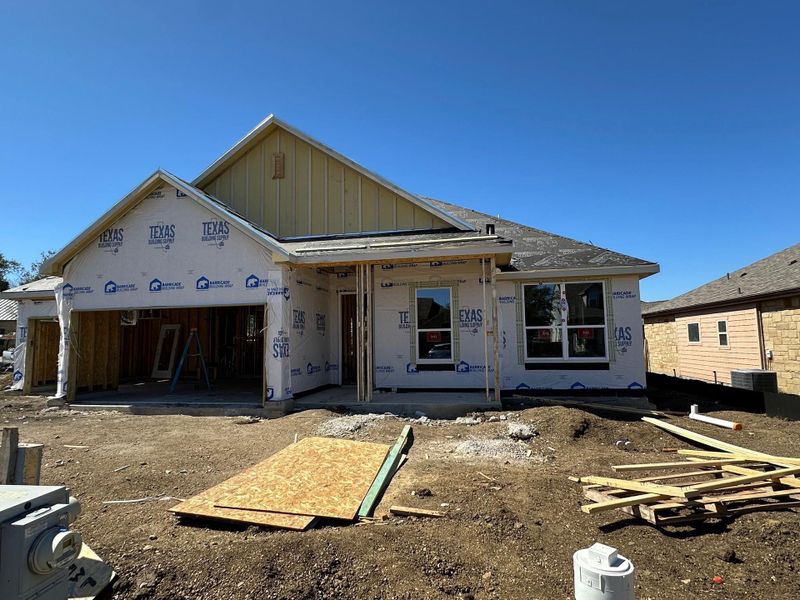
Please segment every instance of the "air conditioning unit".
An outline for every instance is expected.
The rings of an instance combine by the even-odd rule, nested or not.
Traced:
[[[69,523],[77,517],[80,507],[76,499],[70,496],[68,490],[62,486],[0,485],[0,596],[5,600],[19,600],[35,598],[39,600],[62,600],[67,599],[70,574],[68,568],[79,555],[82,545],[81,535],[69,529]]]
[[[774,371],[755,369],[749,370],[735,370],[731,371],[731,383],[732,387],[746,389],[761,392],[778,392],[777,375]]]

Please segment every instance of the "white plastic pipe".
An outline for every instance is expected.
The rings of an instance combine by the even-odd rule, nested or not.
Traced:
[[[698,404],[693,404],[690,408],[689,418],[695,420],[730,429],[737,430],[742,430],[742,424],[740,423],[717,418],[698,413]]]

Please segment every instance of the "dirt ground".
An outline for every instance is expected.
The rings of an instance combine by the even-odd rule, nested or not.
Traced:
[[[304,599],[321,598],[386,599],[455,598],[572,599],[572,553],[597,541],[616,547],[637,566],[637,600],[715,597],[730,599],[788,599],[800,596],[797,556],[800,551],[800,517],[796,512],[754,513],[731,522],[660,530],[615,511],[590,516],[581,512],[581,487],[567,480],[568,475],[611,474],[611,464],[672,460],[662,449],[686,444],[643,422],[609,420],[574,409],[547,407],[487,415],[498,420],[472,425],[443,421],[413,424],[416,441],[405,464],[392,483],[376,514],[385,514],[391,503],[447,510],[447,518],[432,520],[394,517],[381,523],[322,527],[302,533],[222,526],[181,526],[167,509],[176,502],[104,505],[103,501],[167,495],[184,499],[215,484],[305,436],[313,435],[318,426],[339,415],[321,409],[242,425],[243,419],[219,417],[153,416],[48,410],[41,398],[0,396],[0,421],[20,427],[20,440],[46,443],[42,483],[67,485],[83,506],[75,526],[94,550],[114,567],[120,576],[110,595],[115,598],[192,599]],[[745,413],[723,412],[718,415],[744,422],[744,432],[727,431],[679,418],[672,422],[754,449],[800,457],[800,424]],[[366,423],[352,434],[353,439],[392,443],[405,422],[389,416]],[[507,436],[508,422],[530,424],[539,435],[517,447]],[[617,439],[631,440],[634,450],[626,452],[614,446]],[[711,583],[716,575],[725,578],[722,585]]]

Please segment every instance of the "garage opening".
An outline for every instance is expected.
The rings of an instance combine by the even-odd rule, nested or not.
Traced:
[[[75,334],[77,391],[78,399],[94,402],[107,397],[117,402],[132,400],[169,402],[202,401],[209,400],[242,403],[261,403],[264,356],[264,305],[149,309],[131,311],[98,311],[73,313]],[[213,389],[207,389],[203,372],[203,362]],[[170,385],[178,369],[179,373],[174,393],[170,393]]]

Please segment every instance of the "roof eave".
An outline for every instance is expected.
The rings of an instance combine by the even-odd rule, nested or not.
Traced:
[[[507,245],[499,247],[495,244],[469,247],[432,248],[402,247],[389,249],[381,252],[367,252],[349,251],[310,256],[294,255],[291,262],[297,265],[331,265],[335,264],[348,265],[356,263],[372,263],[392,261],[397,262],[435,260],[443,258],[466,257],[484,257],[494,255],[510,255],[511,251]]]
[[[556,277],[579,277],[636,275],[641,279],[660,272],[659,264],[652,263],[641,265],[624,265],[546,269],[532,269],[521,271],[506,271],[497,275],[498,280],[546,279]]]

